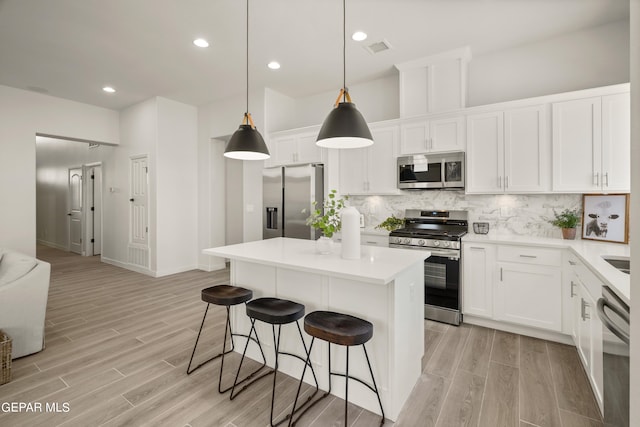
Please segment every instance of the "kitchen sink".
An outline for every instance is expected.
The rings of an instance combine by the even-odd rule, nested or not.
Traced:
[[[628,257],[609,257],[603,256],[604,260],[617,269],[622,272],[628,274],[630,273],[630,261]]]

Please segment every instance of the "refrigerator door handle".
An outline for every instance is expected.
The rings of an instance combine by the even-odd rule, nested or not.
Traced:
[[[278,229],[277,218],[277,207],[266,207],[266,219],[267,219],[266,223],[266,228],[269,229]]]

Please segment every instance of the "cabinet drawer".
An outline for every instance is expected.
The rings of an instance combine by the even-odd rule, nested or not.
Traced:
[[[498,247],[498,261],[514,262],[528,264],[556,266],[561,266],[562,262],[562,254],[560,250],[556,249],[533,247],[502,245]]]
[[[361,236],[361,245],[375,246],[388,247],[389,236],[374,235],[362,233]]]

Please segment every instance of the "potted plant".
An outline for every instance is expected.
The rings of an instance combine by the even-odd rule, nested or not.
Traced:
[[[331,239],[336,232],[340,231],[341,227],[341,211],[345,206],[345,202],[349,197],[337,198],[337,190],[331,190],[325,199],[322,208],[317,207],[317,203],[313,202],[315,209],[306,220],[306,224],[316,229],[321,230],[322,235],[317,242],[317,250],[322,254],[330,254],[333,241]]]
[[[403,218],[398,218],[393,215],[387,218],[381,223],[374,228],[379,229],[384,229],[390,232],[400,228],[404,227],[405,219]]]
[[[580,217],[577,209],[572,210],[564,209],[561,213],[557,213],[554,209],[555,218],[548,221],[553,225],[562,229],[563,239],[568,239],[572,240],[575,239],[576,232],[576,228],[580,220]]]

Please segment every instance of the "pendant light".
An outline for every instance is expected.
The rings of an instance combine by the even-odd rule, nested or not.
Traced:
[[[357,148],[369,146],[373,144],[373,140],[370,131],[364,118],[352,102],[346,86],[346,0],[343,0],[343,86],[334,105],[334,109],[329,114],[325,120],[321,128],[315,144],[321,147],[340,149]]]
[[[268,149],[263,138],[256,128],[250,113],[249,112],[249,38],[249,0],[246,0],[246,36],[246,109],[243,120],[238,130],[236,130],[227,144],[225,149],[224,156],[229,158],[241,160],[264,160],[270,157]]]

